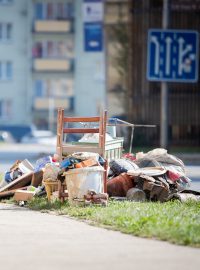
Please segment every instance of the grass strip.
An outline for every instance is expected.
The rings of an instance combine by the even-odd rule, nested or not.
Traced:
[[[44,211],[53,211],[61,215],[66,215],[80,219],[90,221],[93,225],[102,226],[125,233],[137,236],[162,240],[181,245],[193,246],[194,247],[200,247],[200,202],[194,202],[190,201],[186,203],[182,203],[178,201],[174,201],[163,203],[147,202],[141,203],[125,201],[121,202],[113,201],[109,201],[109,205],[106,207],[95,206],[95,205],[85,207],[77,206],[71,206],[67,203],[62,204],[58,201],[51,203],[46,200],[46,198],[35,198],[27,204],[30,209]]]

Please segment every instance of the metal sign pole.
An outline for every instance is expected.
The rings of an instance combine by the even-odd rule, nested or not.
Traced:
[[[168,146],[168,98],[168,91],[169,91],[167,82],[161,82],[161,102],[160,121],[160,144],[162,148],[167,148]],[[163,0],[163,8],[162,21],[162,25],[163,29],[167,29],[169,26],[169,22],[170,4],[169,0]]]
[[[131,138],[130,142],[129,153],[132,153],[133,137],[134,137],[134,126],[132,126],[131,133]]]
[[[123,120],[116,118],[109,118],[108,121],[107,126],[127,126],[131,127],[131,137],[130,142],[129,153],[132,153],[132,149],[134,134],[134,128],[137,127],[156,127],[156,125],[148,125],[136,124],[132,124]],[[110,121],[114,121],[114,124],[108,122]],[[118,123],[119,121],[119,125]]]

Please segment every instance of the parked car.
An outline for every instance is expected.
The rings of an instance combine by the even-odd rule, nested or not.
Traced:
[[[52,145],[56,145],[56,136],[52,131],[48,130],[34,130],[32,131],[26,135],[22,137],[21,142],[22,143],[30,143],[30,144],[34,143],[39,144]]]
[[[10,132],[4,131],[0,131],[0,142],[13,143],[15,142],[15,140],[11,134]]]
[[[26,124],[22,125],[23,124],[19,125],[13,125],[1,124],[0,127],[0,131],[5,131],[10,133],[16,142],[20,142],[23,136],[31,132],[31,131],[36,129],[36,128],[33,124],[29,125],[24,125]]]

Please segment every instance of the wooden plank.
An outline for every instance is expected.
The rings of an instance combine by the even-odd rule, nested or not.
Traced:
[[[105,151],[106,137],[106,130],[107,116],[107,111],[102,112],[103,114],[103,128],[102,141],[102,145],[101,146],[103,150],[103,157],[104,159]]]
[[[60,108],[58,111],[58,121],[57,126],[58,124],[57,133],[57,152],[60,156],[60,160],[65,156],[66,156],[75,152],[90,152],[97,153],[102,156],[104,156],[105,152],[105,139],[106,129],[107,115],[107,111],[101,111],[101,112],[100,116],[88,117],[64,117],[64,110]],[[99,138],[98,142],[92,145],[84,145],[69,143],[64,143],[63,141],[62,134],[68,134],[70,133],[83,133],[81,134],[90,133],[99,133]],[[89,123],[93,122],[97,122],[99,123],[98,128],[70,128],[68,127],[64,128],[64,123],[78,123],[82,122],[84,123],[89,122]],[[63,188],[60,183],[58,186],[59,200],[64,201],[65,194]],[[106,178],[107,174],[105,170],[104,181],[104,189],[106,192],[106,183],[107,185]],[[104,168],[107,169],[107,163]],[[60,116],[62,115],[63,117]]]
[[[37,187],[42,183],[43,175],[43,171],[41,171],[43,170],[39,171],[33,174],[31,184],[32,186]]]
[[[56,146],[57,153],[59,157],[60,162],[62,159],[62,148],[63,136],[63,132],[64,116],[64,110],[63,108],[59,108],[58,110],[57,121],[57,148]]]
[[[102,149],[98,147],[88,147],[88,144],[87,146],[77,145],[72,145],[67,144],[63,145],[63,154],[68,154],[76,152],[92,152],[96,153],[95,152],[100,154],[101,156],[102,154]]]
[[[97,128],[65,128],[64,130],[63,128],[63,133],[99,133],[99,129]]]
[[[96,116],[94,117],[64,117],[64,122],[98,122],[100,121],[100,117]]]
[[[0,189],[0,193],[4,191],[8,191],[14,189],[25,187],[25,186],[30,185],[32,179],[33,173],[34,172],[31,172],[29,173],[24,174],[20,177],[19,177],[7,185],[3,187]]]
[[[13,190],[5,191],[0,193],[0,199],[7,198],[13,196],[17,190],[24,190],[28,187],[22,187],[24,188],[11,189]]]

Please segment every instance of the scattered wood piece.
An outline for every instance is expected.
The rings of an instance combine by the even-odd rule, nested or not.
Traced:
[[[16,190],[15,194],[14,195],[14,200],[18,202],[21,201],[27,201],[32,199],[35,194],[36,193],[32,191],[22,190]]]
[[[43,171],[41,170],[42,171],[35,172],[32,177],[31,185],[35,187],[38,187],[41,183],[42,185],[43,175]]]
[[[19,177],[5,186],[0,189],[0,195],[1,193],[1,192],[8,191],[15,189],[21,188],[26,186],[30,185],[32,180],[33,174],[33,172],[31,172],[29,173],[24,174],[20,177]]]

